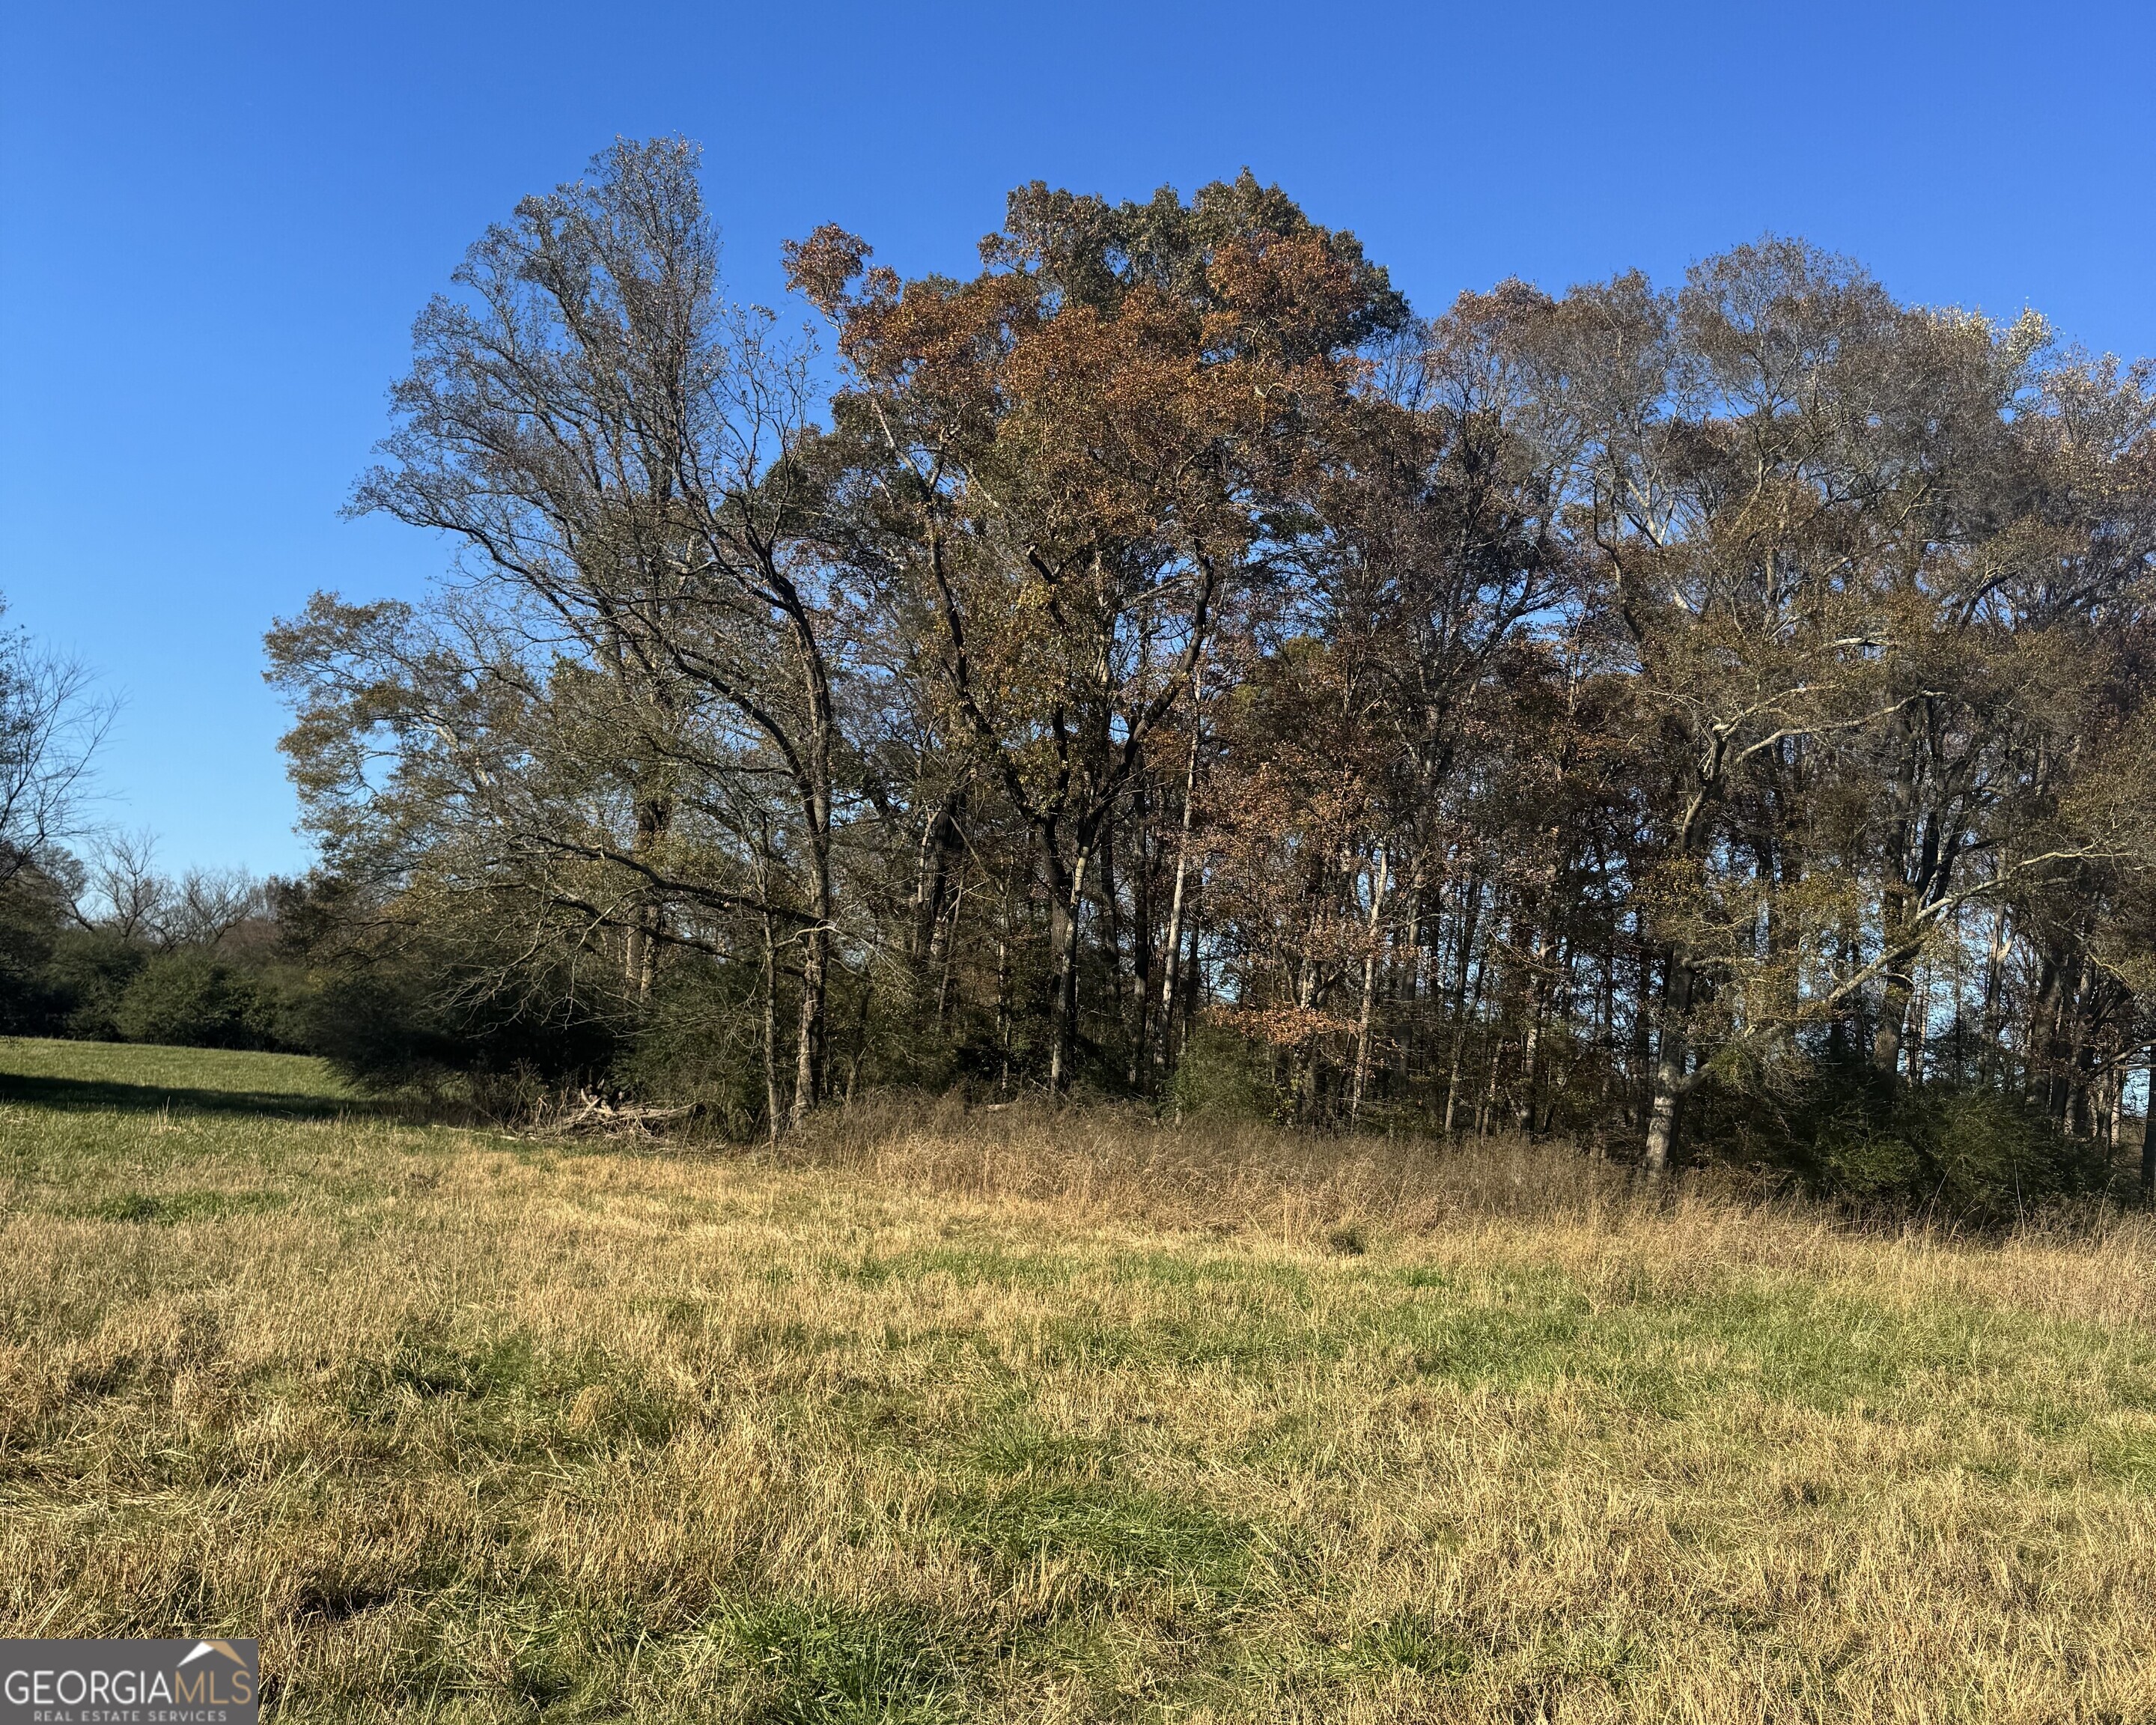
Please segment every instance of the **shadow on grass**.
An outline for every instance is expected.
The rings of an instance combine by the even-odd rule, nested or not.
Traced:
[[[370,1114],[379,1111],[364,1101],[291,1091],[229,1090],[135,1084],[102,1080],[0,1074],[0,1101],[25,1103],[62,1111],[184,1112],[311,1119],[331,1118],[341,1114]]]

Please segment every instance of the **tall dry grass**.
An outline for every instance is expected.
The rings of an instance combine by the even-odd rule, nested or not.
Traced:
[[[1949,1295],[2049,1317],[2110,1324],[2156,1325],[2156,1216],[2101,1201],[2051,1208],[2005,1234],[1940,1226],[1921,1219],[1869,1223],[1720,1169],[1681,1176],[1666,1189],[1644,1184],[1632,1168],[1559,1142],[1507,1135],[1446,1143],[1422,1137],[1321,1137],[1250,1122],[1165,1122],[1142,1109],[1062,1109],[1028,1102],[983,1111],[951,1098],[882,1099],[827,1118],[777,1158],[779,1166],[830,1169],[978,1203],[1018,1203],[1063,1222],[1128,1224],[1269,1239],[1306,1246],[1342,1230],[1383,1230],[1434,1252],[1524,1251],[1582,1274],[1604,1262],[1650,1269],[1671,1286],[1735,1266],[1856,1280],[1904,1301]]]
[[[2156,1242],[2129,1219],[1984,1242],[1852,1231],[1819,1214],[1700,1189],[1641,1195],[1614,1170],[1541,1147],[1308,1141],[1256,1130],[1169,1132],[1106,1114],[862,1109],[778,1156],[564,1149],[385,1121],[0,1104],[6,1206],[0,1244],[0,1590],[8,1634],[254,1633],[286,1717],[812,1720],[2129,1720],[2156,1717],[2156,1343],[2148,1327]]]

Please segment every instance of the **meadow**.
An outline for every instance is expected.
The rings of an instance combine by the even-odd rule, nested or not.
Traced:
[[[1616,1168],[1558,1147],[1301,1139],[1255,1127],[1161,1127],[1141,1115],[879,1103],[828,1120],[785,1152],[535,1141],[376,1111],[298,1057],[0,1040],[0,1634],[255,1635],[281,1719],[880,1721],[2156,1720],[2156,1229],[2138,1216],[2092,1214],[1988,1240],[1849,1229],[1822,1213],[1692,1187],[1646,1198]]]

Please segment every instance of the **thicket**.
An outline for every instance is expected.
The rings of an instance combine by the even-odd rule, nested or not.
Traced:
[[[1574,1139],[1658,1173],[1687,1159],[1753,1163],[1857,1202],[1989,1213],[2104,1182],[2156,1034],[2150,665],[2156,641],[2156,372],[2064,345],[2042,321],[1903,304],[1851,261],[1772,236],[1701,260],[1672,288],[1632,273],[1554,294],[1512,280],[1420,316],[1356,241],[1250,177],[1134,204],[1024,187],[969,277],[901,278],[836,228],[787,248],[788,275],[823,333],[726,298],[690,145],[623,143],[483,236],[418,321],[390,434],[352,503],[448,536],[457,562],[424,602],[315,600],[268,635],[271,672],[296,715],[285,746],[323,865],[280,913],[308,979],[290,1033],[382,1085],[506,1077],[690,1101],[724,1131],[777,1136],[829,1099],[893,1086],[995,1100],[1031,1088],[1433,1137],[1516,1132]]]
[[[51,844],[0,885],[0,1033],[234,1049],[297,1049],[316,1041],[310,1016],[316,991],[300,951],[280,925],[280,901],[292,889],[239,874],[194,871],[177,880],[155,872],[144,840],[119,838],[100,844],[88,863]]]

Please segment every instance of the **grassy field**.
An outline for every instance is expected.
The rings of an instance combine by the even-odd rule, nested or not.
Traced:
[[[372,1117],[309,1061],[270,1056],[0,1041],[0,1564],[8,1635],[256,1635],[283,1718],[875,1720],[2156,1720],[2156,1235],[2134,1219],[1987,1245],[1850,1235],[1810,1215],[1693,1196],[1647,1207],[1597,1164],[1515,1147],[1442,1158],[1419,1149],[1160,1130],[1110,1116],[884,1110],[835,1122],[789,1158],[557,1147]]]

